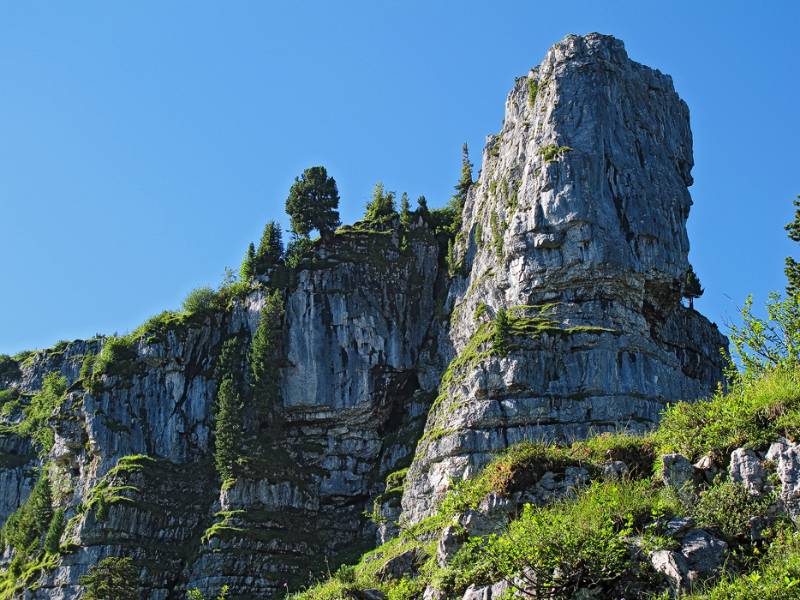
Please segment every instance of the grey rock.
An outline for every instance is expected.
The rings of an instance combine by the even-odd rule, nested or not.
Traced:
[[[771,445],[765,458],[775,464],[776,472],[781,484],[780,491],[780,499],[786,513],[796,522],[800,516],[800,447],[783,438]]]
[[[665,534],[671,537],[677,537],[689,530],[694,526],[694,520],[689,517],[682,517],[680,518],[673,518],[667,522],[664,528]]]
[[[651,553],[651,563],[655,571],[665,577],[674,591],[682,590],[688,588],[688,566],[683,555],[677,552],[668,550],[662,550]]]
[[[511,587],[506,581],[501,581],[488,586],[479,586],[471,585],[465,592],[461,600],[500,600],[506,596],[507,591],[511,589]]]
[[[489,535],[497,532],[504,522],[498,515],[493,517],[476,510],[468,510],[459,518],[459,523],[470,537],[483,536]]]
[[[390,559],[377,571],[377,575],[381,580],[394,579],[400,579],[415,572],[419,559],[415,548],[404,552]]]
[[[751,494],[758,495],[762,493],[765,481],[766,475],[759,456],[751,449],[740,448],[735,450],[731,453],[729,471],[730,477],[733,482],[742,484]]]
[[[680,306],[680,282],[688,267],[686,221],[692,201],[688,191],[693,161],[687,106],[675,93],[670,77],[630,60],[620,40],[598,34],[567,37],[549,50],[542,63],[517,80],[507,99],[502,131],[486,140],[479,180],[469,189],[463,213],[463,225],[453,255],[464,267],[450,285],[448,303],[452,311],[448,335],[456,354],[462,352],[477,329],[504,307],[515,316],[537,318],[537,310],[512,308],[555,303],[547,316],[554,328],[514,339],[515,348],[505,356],[487,355],[453,375],[444,398],[429,415],[426,428],[438,436],[421,444],[407,479],[403,502],[403,520],[413,523],[429,515],[454,479],[469,477],[489,461],[495,452],[522,440],[566,441],[623,427],[640,432],[656,424],[668,400],[701,398],[709,394],[723,374],[718,349],[728,343],[718,330],[695,311]],[[533,102],[529,101],[529,81],[539,86]],[[476,321],[477,308],[484,314]]]
[[[611,461],[603,465],[603,476],[607,479],[617,480],[625,477],[628,472],[628,466],[622,461],[616,460],[618,461]]]
[[[444,593],[437,589],[432,586],[428,585],[423,592],[422,600],[443,600],[445,597]]]
[[[360,591],[360,595],[363,600],[384,600],[386,597],[380,590],[372,588],[368,588]]]
[[[677,490],[685,490],[694,484],[695,478],[695,469],[691,462],[684,456],[680,454],[674,453],[662,456],[662,478],[665,485]]]
[[[705,455],[698,460],[694,465],[696,473],[700,473],[702,475],[702,479],[707,483],[713,483],[720,472],[721,471],[711,455]]]
[[[724,562],[728,547],[727,543],[713,536],[703,529],[693,529],[686,533],[681,542],[681,552],[685,558],[690,571],[695,571],[703,577],[716,574]]]
[[[444,567],[455,555],[461,547],[465,538],[463,527],[453,525],[449,525],[444,528],[437,542],[437,562],[440,567]]]

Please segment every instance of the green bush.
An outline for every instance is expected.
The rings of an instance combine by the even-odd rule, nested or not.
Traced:
[[[8,355],[4,354],[0,354],[0,380],[13,380],[17,379],[21,376],[21,372],[19,368],[19,364],[15,359]]]
[[[64,511],[63,509],[57,509],[53,515],[44,541],[44,547],[45,551],[54,554],[59,551],[60,539],[66,525]]]
[[[41,542],[50,525],[53,516],[51,487],[46,467],[44,467],[33,489],[25,502],[13,513],[9,516],[0,531],[0,536],[4,545],[13,548],[20,556],[25,557],[37,554]]]
[[[529,78],[528,81],[528,103],[530,107],[534,106],[535,101],[538,91],[538,83],[535,79]]]
[[[520,576],[537,597],[569,600],[581,588],[606,588],[623,575],[630,563],[626,539],[647,521],[654,512],[662,508],[662,501],[647,482],[607,482],[594,484],[574,500],[563,500],[543,509],[526,504],[520,517],[511,522],[506,532],[486,538],[472,538],[462,552],[468,553],[471,572],[468,580],[496,581],[501,578],[509,580]]]
[[[572,148],[567,146],[558,146],[554,144],[550,144],[541,148],[540,151],[546,163],[552,162],[558,159],[568,152],[572,151]]]
[[[776,498],[770,495],[759,497],[751,495],[743,485],[728,481],[717,483],[708,489],[701,492],[699,499],[689,510],[699,524],[718,528],[727,539],[732,541],[745,540],[749,537],[750,531],[748,525],[750,518],[756,516],[763,516]]]
[[[112,375],[127,375],[130,371],[130,363],[137,358],[137,354],[135,346],[135,340],[133,336],[114,336],[106,339],[101,351],[98,355],[94,365],[93,376],[98,376],[103,374]]]
[[[712,399],[690,403],[678,403],[668,408],[655,435],[655,439],[660,453],[680,452],[693,461],[708,453],[724,455],[738,447],[763,448],[781,436],[796,438],[800,432],[800,369],[786,367],[766,372],[762,377],[735,382],[727,394],[719,392]]]
[[[334,574],[335,579],[339,581],[344,584],[349,584],[354,583],[356,578],[355,567],[351,565],[343,564],[338,568]]]
[[[80,584],[86,587],[86,593],[81,597],[85,600],[139,600],[139,590],[138,573],[130,557],[107,557],[89,569],[88,574],[79,578]]]
[[[213,311],[216,307],[217,294],[213,289],[207,286],[203,286],[192,290],[183,301],[182,309],[189,315],[203,315]]]
[[[314,252],[315,242],[305,237],[296,237],[288,244],[285,256],[285,262],[287,266],[292,269],[296,269],[300,266],[302,262],[313,258]]]
[[[48,452],[54,444],[54,433],[49,423],[50,418],[63,401],[67,386],[67,380],[57,372],[52,372],[45,376],[41,390],[32,397],[29,405],[23,409],[24,420],[16,426],[17,432],[24,435],[29,435],[36,441],[43,452]]]

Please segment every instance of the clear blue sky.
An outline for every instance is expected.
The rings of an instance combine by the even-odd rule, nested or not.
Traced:
[[[671,74],[679,93],[690,105],[695,144],[694,205],[689,221],[691,259],[707,291],[696,307],[721,324],[732,319],[748,291],[761,303],[769,290],[783,288],[782,257],[794,250],[781,229],[792,213],[790,200],[800,193],[800,36],[800,2],[771,2],[754,9],[740,2],[346,2],[16,2],[0,1],[0,333],[0,353],[43,347],[62,339],[128,331],[152,314],[177,306],[192,287],[219,283],[225,266],[237,267],[248,242],[258,238],[266,220],[282,218],[286,191],[303,167],[323,163],[339,184],[344,222],[358,219],[377,179],[390,189],[426,195],[431,205],[443,204],[458,176],[461,142],[468,141],[477,160],[486,134],[500,128],[505,96],[515,78],[540,62],[548,47],[568,33],[604,32],[624,39],[631,58]]]

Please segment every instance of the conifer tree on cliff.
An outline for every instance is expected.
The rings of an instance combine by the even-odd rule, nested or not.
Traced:
[[[240,280],[247,282],[254,276],[255,261],[256,253],[254,244],[252,242],[248,245],[248,249],[242,262],[240,269]]]
[[[295,179],[286,202],[286,212],[290,216],[292,232],[298,236],[307,237],[312,230],[317,230],[323,239],[328,238],[340,223],[338,210],[339,196],[335,180],[327,175],[326,169],[321,166],[316,166],[304,170],[303,174]]]
[[[694,271],[692,266],[690,265],[685,277],[683,296],[689,300],[689,307],[693,309],[693,300],[702,296],[704,292],[699,279]]]
[[[462,147],[462,162],[460,179],[455,187],[455,193],[452,197],[449,204],[451,208],[455,211],[457,218],[461,213],[469,190],[473,183],[472,174],[472,164],[469,159],[468,144],[465,142]]]
[[[255,253],[254,262],[253,260],[255,274],[263,273],[271,267],[278,263],[283,257],[284,250],[282,238],[282,233],[279,224],[274,221],[270,221],[265,226],[258,248]]]
[[[785,262],[785,272],[787,279],[787,284],[786,288],[788,296],[796,296],[800,295],[800,264],[791,257],[786,257]],[[795,212],[793,221],[785,226],[785,229],[788,233],[788,237],[795,242],[800,242],[800,194],[793,202],[795,208]]]

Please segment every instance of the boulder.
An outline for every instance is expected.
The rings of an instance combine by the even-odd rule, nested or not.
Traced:
[[[388,560],[377,572],[377,576],[381,581],[385,581],[389,579],[400,579],[415,572],[419,562],[419,558],[416,549],[410,549]]]
[[[763,490],[766,478],[766,474],[759,457],[752,449],[738,448],[731,453],[729,471],[730,477],[733,482],[742,484],[751,494],[760,495]]]
[[[716,574],[724,562],[728,548],[727,543],[713,536],[705,530],[699,529],[692,529],[686,533],[681,542],[681,553],[685,559],[690,571],[694,571],[704,578]]]
[[[506,596],[507,591],[511,589],[511,587],[506,581],[501,581],[488,586],[480,586],[478,587],[473,584],[466,590],[461,600],[500,600]]]
[[[440,567],[444,567],[460,549],[465,537],[463,528],[455,525],[450,525],[445,527],[440,536],[437,545],[437,562]]]
[[[665,485],[679,491],[684,490],[693,485],[695,480],[695,468],[687,458],[680,454],[675,453],[662,456],[662,478]]]
[[[775,463],[777,475],[781,483],[780,500],[785,510],[792,520],[797,522],[800,511],[800,447],[782,438],[771,445],[766,455],[767,460]]]
[[[628,466],[622,461],[616,460],[605,463],[603,467],[603,474],[604,478],[614,480],[621,479],[628,474]]]
[[[667,580],[671,588],[675,591],[686,589],[688,586],[688,567],[685,559],[683,555],[677,552],[668,550],[661,550],[652,553],[651,558],[651,563],[655,571],[663,575]]]

